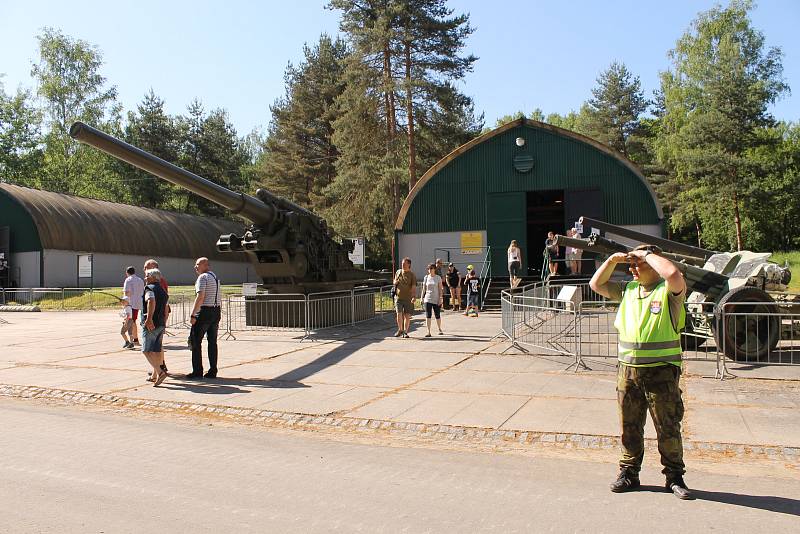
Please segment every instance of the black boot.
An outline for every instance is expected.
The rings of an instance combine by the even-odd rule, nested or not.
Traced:
[[[693,500],[694,497],[686,485],[681,475],[677,475],[668,477],[665,485],[677,498],[684,500]]]
[[[640,486],[640,481],[637,473],[625,468],[622,468],[615,482],[610,485],[611,492],[620,493],[636,489]]]

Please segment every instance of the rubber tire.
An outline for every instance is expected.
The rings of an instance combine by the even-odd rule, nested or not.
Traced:
[[[727,293],[721,298],[717,305],[717,320],[713,325],[714,335],[717,346],[721,351],[724,346],[725,356],[736,361],[756,362],[765,360],[781,339],[781,320],[777,315],[762,317],[758,319],[758,328],[754,330],[758,333],[758,344],[754,351],[752,347],[737,346],[735,341],[741,341],[743,337],[741,330],[745,330],[748,319],[741,317],[722,317],[723,308],[728,313],[778,313],[778,308],[771,296],[759,288],[748,286],[741,286]],[[752,340],[755,333],[747,334],[747,339]],[[732,306],[724,306],[732,303],[737,304]]]

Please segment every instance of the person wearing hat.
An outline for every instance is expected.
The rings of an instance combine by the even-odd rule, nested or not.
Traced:
[[[461,302],[461,277],[459,272],[452,262],[448,264],[448,269],[445,278],[450,294],[450,298],[452,309],[455,311],[459,311]]]
[[[467,306],[464,315],[477,317],[480,306],[480,301],[479,297],[480,291],[480,280],[474,268],[469,270],[468,276],[465,279],[465,284],[467,287]]]

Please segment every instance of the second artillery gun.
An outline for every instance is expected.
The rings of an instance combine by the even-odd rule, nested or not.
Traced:
[[[341,243],[333,238],[325,220],[302,207],[263,189],[258,189],[255,196],[233,191],[190,172],[81,122],[75,122],[70,129],[71,137],[226,208],[231,212],[250,222],[241,236],[230,234],[219,236],[216,246],[220,252],[246,252],[265,288],[272,293],[307,293],[351,289],[356,286],[377,286],[388,283],[384,275],[354,267],[348,256],[353,249],[352,242]]]
[[[653,236],[587,217],[580,217],[580,225],[636,242],[659,246],[663,251],[663,256],[671,260],[683,274],[688,289],[687,306],[689,313],[686,324],[686,335],[682,337],[685,348],[697,348],[708,338],[713,336],[718,348],[732,359],[750,361],[764,360],[776,347],[781,338],[782,326],[778,306],[773,295],[785,291],[791,278],[789,269],[768,261],[771,254],[745,251],[726,253],[708,250]],[[594,232],[586,240],[558,235],[552,241],[552,245],[573,247],[604,256],[619,252],[628,253],[632,248]]]

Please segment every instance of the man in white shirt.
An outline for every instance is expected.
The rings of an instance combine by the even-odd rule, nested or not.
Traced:
[[[133,266],[129,266],[126,270],[127,277],[124,282],[123,289],[124,295],[128,297],[132,310],[133,327],[132,331],[133,341],[134,345],[140,345],[137,324],[138,316],[143,306],[144,281],[139,277],[135,275],[136,271]]]
[[[216,378],[218,370],[217,365],[218,356],[217,337],[219,324],[221,317],[221,306],[220,283],[218,277],[210,270],[209,259],[202,257],[195,262],[195,269],[198,274],[195,286],[196,296],[191,315],[191,329],[190,336],[192,348],[192,372],[185,377],[189,379]],[[207,338],[208,344],[209,371],[203,376],[202,345],[203,336]]]

